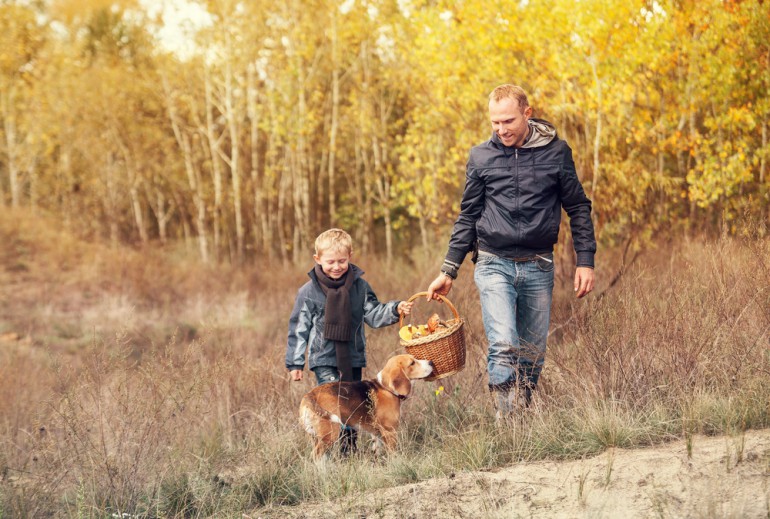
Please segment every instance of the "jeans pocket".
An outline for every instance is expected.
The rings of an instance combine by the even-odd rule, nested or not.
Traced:
[[[548,254],[546,255],[538,255],[536,258],[536,263],[539,270],[543,272],[550,272],[554,270],[553,254]]]
[[[317,385],[326,384],[324,383],[334,382],[339,380],[339,372],[336,367],[326,366],[321,366],[311,369],[316,377]]]
[[[477,266],[482,265],[487,265],[492,263],[499,258],[494,255],[482,252],[478,254],[476,262],[475,262]]]

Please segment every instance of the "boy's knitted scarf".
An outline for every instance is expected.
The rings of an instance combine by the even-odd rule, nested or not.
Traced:
[[[337,362],[337,367],[340,372],[340,381],[352,381],[352,367],[348,342],[352,339],[352,309],[350,299],[350,289],[356,277],[349,270],[340,278],[335,280],[327,276],[320,265],[316,264],[314,270],[320,286],[326,296],[325,319],[323,334],[325,339],[335,342]]]

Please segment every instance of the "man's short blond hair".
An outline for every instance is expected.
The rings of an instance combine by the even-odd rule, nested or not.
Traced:
[[[326,251],[346,251],[350,256],[353,251],[352,237],[342,229],[334,228],[323,232],[315,239],[315,252],[317,256],[321,256]]]
[[[516,85],[508,84],[503,84],[494,88],[492,92],[489,95],[489,101],[499,102],[503,99],[510,98],[518,101],[519,105],[522,110],[528,107],[529,105],[526,91],[522,88]]]

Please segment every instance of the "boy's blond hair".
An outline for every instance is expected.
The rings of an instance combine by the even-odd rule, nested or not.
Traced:
[[[316,256],[321,256],[325,251],[332,250],[340,250],[345,251],[351,256],[353,251],[352,238],[348,233],[341,229],[334,228],[323,232],[315,239],[315,252]]]

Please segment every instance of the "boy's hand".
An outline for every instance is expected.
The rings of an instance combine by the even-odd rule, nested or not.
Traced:
[[[292,381],[301,381],[303,376],[303,371],[301,370],[290,370],[289,374]]]
[[[414,303],[413,302],[401,301],[398,306],[397,309],[400,315],[401,314],[402,314],[406,316],[410,315],[411,311],[412,308]]]

